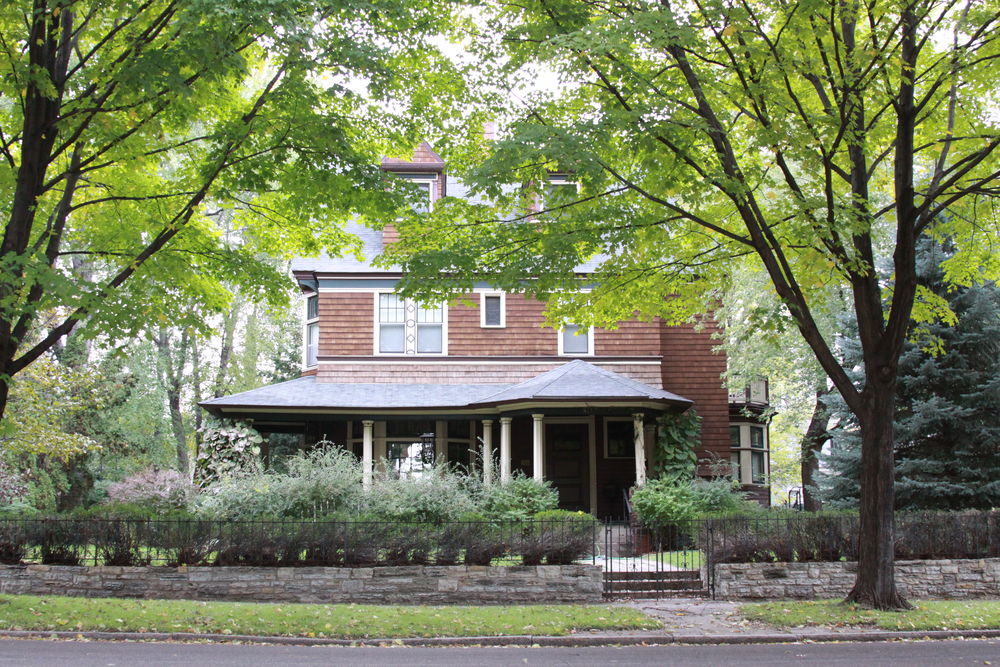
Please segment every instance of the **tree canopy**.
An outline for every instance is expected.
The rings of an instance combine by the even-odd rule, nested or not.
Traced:
[[[714,0],[583,3],[572,0],[487,1],[481,41],[488,53],[504,52],[501,66],[480,70],[498,85],[515,71],[554,72],[560,82],[536,93],[509,96],[508,131],[489,146],[482,164],[465,164],[464,177],[480,199],[439,204],[429,222],[402,221],[403,242],[390,254],[410,272],[413,294],[466,290],[477,279],[553,297],[553,318],[606,324],[639,313],[675,321],[709,307],[727,284],[740,279],[734,259],[750,256],[766,272],[789,317],[861,426],[861,540],[858,580],[849,598],[883,608],[906,606],[893,580],[893,406],[898,360],[914,317],[927,320],[948,313],[943,299],[916,284],[915,241],[925,235],[951,238],[957,251],[945,264],[945,280],[962,285],[998,275],[1000,260],[992,250],[997,237],[998,120],[996,112],[1000,5],[994,0],[800,0],[792,2]],[[840,285],[853,300],[864,364],[864,381],[856,386],[816,322],[829,285]],[[579,189],[570,199],[545,197],[551,174],[569,173]],[[588,291],[581,291],[575,265],[597,259]],[[883,260],[892,265],[893,282],[883,282],[874,268]]]
[[[428,69],[447,74],[451,66],[433,44],[453,24],[450,6],[435,0],[384,0],[363,5],[337,0],[16,0],[0,6],[0,198],[5,216],[0,244],[0,417],[4,411],[10,381],[79,325],[83,335],[126,338],[153,322],[204,329],[205,312],[222,312],[231,296],[226,283],[273,302],[285,298],[285,277],[274,261],[261,261],[261,253],[282,257],[352,249],[341,224],[352,216],[386,219],[403,203],[404,193],[386,188],[378,157],[403,152],[452,108],[460,77],[427,76]],[[216,220],[224,210],[241,236],[238,243],[222,232]]]

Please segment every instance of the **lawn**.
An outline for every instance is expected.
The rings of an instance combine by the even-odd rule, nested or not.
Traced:
[[[888,630],[964,630],[1000,628],[1000,601],[991,600],[959,601],[911,601],[916,609],[903,612],[887,612],[865,609],[858,606],[831,600],[798,602],[789,601],[746,604],[742,605],[741,612],[747,619],[765,622],[780,627],[819,626],[872,626]]]
[[[381,638],[506,635],[510,634],[565,635],[578,631],[601,630],[657,629],[660,623],[631,608],[596,605],[454,606],[393,606],[338,604],[283,604],[49,597],[2,595],[0,599],[0,629],[89,631],[180,632],[348,638]]]

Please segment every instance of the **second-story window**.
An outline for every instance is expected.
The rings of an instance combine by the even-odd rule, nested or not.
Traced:
[[[573,324],[565,324],[559,333],[559,346],[558,353],[560,356],[565,355],[593,355],[593,329]]]
[[[393,293],[378,294],[376,321],[377,326],[376,339],[376,354],[445,354],[445,309],[443,304],[422,305]]]
[[[304,334],[305,344],[305,349],[304,362],[306,367],[316,366],[318,359],[319,335],[319,318],[318,303],[319,299],[318,295],[309,295],[306,300],[305,330]]]
[[[502,292],[496,293],[481,293],[481,300],[480,304],[481,316],[481,327],[486,328],[501,328],[505,327],[505,298]]]

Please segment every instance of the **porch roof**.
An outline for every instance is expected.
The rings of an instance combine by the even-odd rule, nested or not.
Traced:
[[[411,410],[434,411],[452,410],[490,413],[548,404],[567,406],[582,404],[592,407],[603,405],[677,407],[684,409],[693,404],[690,400],[580,360],[575,360],[517,384],[346,383],[318,381],[314,375],[205,401],[199,404],[213,414],[288,411],[303,413],[365,412],[370,413]]]

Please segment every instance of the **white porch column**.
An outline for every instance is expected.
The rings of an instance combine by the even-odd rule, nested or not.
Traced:
[[[493,420],[485,419],[482,423],[483,430],[482,451],[483,481],[486,486],[492,485],[493,481],[493,461],[492,428]]]
[[[503,416],[500,420],[500,462],[501,468],[500,475],[501,483],[505,483],[511,480],[511,426],[512,418]]]
[[[544,480],[544,445],[543,441],[544,435],[544,414],[532,414],[533,424],[533,475],[534,479],[540,481]]]
[[[645,431],[643,423],[644,417],[642,413],[633,413],[634,437],[635,469],[636,486],[643,486],[646,482],[646,464],[645,441]]]
[[[363,468],[363,487],[366,491],[371,488],[373,476],[373,420],[363,420],[363,454],[362,458]]]

